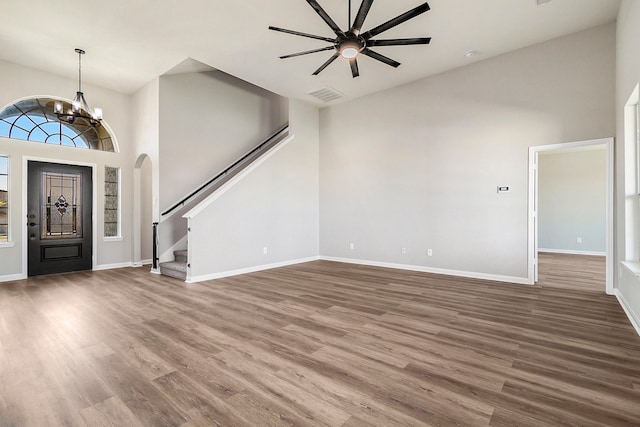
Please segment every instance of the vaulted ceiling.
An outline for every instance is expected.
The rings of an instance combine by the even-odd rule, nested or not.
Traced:
[[[359,59],[360,77],[353,79],[347,62],[340,57],[317,77],[311,74],[333,54],[328,51],[282,60],[281,55],[328,46],[326,42],[270,31],[267,26],[271,25],[334,38],[334,34],[305,0],[255,0],[233,1],[209,0],[67,0],[54,2],[49,0],[5,1],[0,16],[0,58],[70,78],[77,77],[77,57],[73,48],[80,47],[88,52],[83,58],[83,81],[131,94],[154,78],[165,73],[190,58],[284,96],[323,104],[307,93],[326,86],[336,89],[350,99],[406,83],[497,55],[615,20],[621,0],[551,0],[538,6],[539,0],[429,0],[431,10],[384,33],[384,38],[432,37],[431,45],[376,47],[377,51],[403,64],[396,69],[367,57]],[[363,28],[367,30],[421,4],[423,0],[375,0]],[[317,0],[340,27],[347,27],[349,0]],[[351,5],[354,16],[360,4],[359,0],[353,0]],[[464,54],[469,51],[478,52],[470,58]]]

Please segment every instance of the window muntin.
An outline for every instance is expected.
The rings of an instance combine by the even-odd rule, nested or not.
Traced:
[[[105,189],[104,212],[104,237],[120,237],[120,197],[119,199],[120,189],[119,185],[120,181],[120,169],[107,166],[105,168]]]
[[[79,118],[72,124],[59,121],[53,110],[55,102],[62,100],[49,98],[30,98],[12,104],[0,112],[0,137],[32,141],[65,146],[94,149],[104,151],[115,151],[111,136],[101,123],[96,126],[91,125],[87,120]],[[64,110],[72,108],[68,102],[62,101]]]
[[[9,214],[8,181],[9,181],[8,170],[9,165],[8,156],[0,156],[0,243],[7,243],[9,238],[9,223],[8,218]]]

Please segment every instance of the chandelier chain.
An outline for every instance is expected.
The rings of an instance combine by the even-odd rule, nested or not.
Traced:
[[[76,47],[75,52],[78,53],[78,92],[82,92],[81,83],[81,59],[82,55],[86,52],[82,49]]]
[[[78,81],[78,91],[81,92],[82,92],[81,83],[81,59],[82,55],[80,52],[78,55],[79,66],[78,67],[78,76],[79,74]]]

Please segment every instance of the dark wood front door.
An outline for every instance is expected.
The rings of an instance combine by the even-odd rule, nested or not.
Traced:
[[[27,215],[28,261],[28,276],[92,269],[92,169],[88,167],[28,161],[28,211]]]

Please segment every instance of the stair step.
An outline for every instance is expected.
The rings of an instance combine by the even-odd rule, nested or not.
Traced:
[[[174,253],[175,261],[187,263],[188,261],[188,251],[186,250],[176,250],[178,251],[174,251]]]
[[[168,262],[160,263],[160,273],[167,276],[182,280],[186,280],[187,272],[187,262],[172,261]]]

